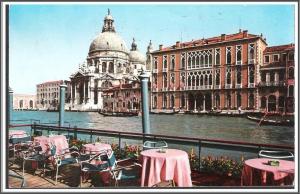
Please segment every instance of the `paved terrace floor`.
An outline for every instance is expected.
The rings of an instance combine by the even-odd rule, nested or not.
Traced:
[[[80,165],[77,164],[60,167],[60,174],[57,185],[55,182],[55,171],[46,171],[46,176],[42,175],[40,170],[35,171],[31,170],[26,170],[24,175],[26,182],[25,188],[80,188]],[[235,178],[227,177],[213,174],[201,173],[194,171],[192,173],[192,179],[193,187],[210,186],[240,186],[240,180]],[[114,188],[113,182],[110,186],[109,182],[104,182],[99,174],[86,179],[88,180],[82,182],[81,188],[107,188],[109,187]],[[138,179],[134,181],[119,182],[119,188],[136,188],[140,187],[140,183]],[[21,181],[15,178],[9,177],[8,182],[9,188],[20,188]],[[22,170],[19,165],[13,164],[9,169],[17,174],[22,175]],[[168,182],[163,182],[159,184],[158,183],[158,187],[171,187],[171,184]]]

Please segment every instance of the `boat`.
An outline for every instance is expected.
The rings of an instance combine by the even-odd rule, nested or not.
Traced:
[[[109,112],[99,111],[98,113],[104,116],[117,117],[128,117],[139,116],[139,113],[137,112]]]
[[[292,120],[286,119],[277,120],[275,119],[270,119],[260,118],[252,116],[249,116],[248,114],[247,118],[252,121],[258,122],[261,125],[272,125],[289,126],[294,126],[294,122]]]
[[[165,115],[171,115],[179,113],[179,109],[178,111],[151,111],[150,114],[154,114]]]

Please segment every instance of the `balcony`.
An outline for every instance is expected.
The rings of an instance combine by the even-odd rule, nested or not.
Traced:
[[[163,71],[164,72],[168,72],[168,68],[163,68],[162,72]]]
[[[225,89],[231,89],[232,88],[232,84],[225,84]]]
[[[154,69],[153,68],[152,73],[158,73],[158,69]]]
[[[242,65],[242,61],[238,61],[237,60],[236,65]]]
[[[242,84],[241,83],[239,84],[235,84],[235,88],[242,88]]]
[[[248,59],[248,64],[255,64],[255,59]]]
[[[221,85],[215,85],[214,88],[217,89],[221,89]]]
[[[255,84],[253,83],[248,83],[248,88],[254,88],[255,86]]]
[[[166,87],[164,88],[163,88],[160,90],[164,92],[169,90],[168,89],[167,87]]]

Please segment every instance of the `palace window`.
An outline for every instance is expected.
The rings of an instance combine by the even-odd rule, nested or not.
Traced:
[[[289,79],[293,79],[294,77],[294,68],[292,67],[291,66],[288,70]]]
[[[201,53],[200,58],[200,66],[203,67],[204,67],[204,57],[203,53]]]
[[[269,63],[270,61],[269,56],[265,56],[264,61],[265,63]]]
[[[171,75],[170,73],[170,80],[172,84],[173,86],[175,82],[175,76],[173,72]]]
[[[188,60],[187,69],[191,69],[191,65],[192,61],[190,56],[188,56]]]
[[[215,49],[215,65],[220,65],[220,49],[218,48],[219,49]]]
[[[227,47],[226,50],[226,64],[231,64],[231,47]]]
[[[294,85],[289,85],[288,90],[288,95],[289,97],[293,97],[294,95]]]
[[[181,73],[180,78],[181,76],[181,87],[184,86],[185,86],[185,73]]]
[[[170,108],[173,108],[175,104],[175,99],[174,95],[171,95],[170,104]]]
[[[237,96],[237,108],[241,106],[241,104],[242,98],[240,92],[238,92],[236,98]]]
[[[163,88],[166,88],[167,86],[167,73],[163,73]]]
[[[255,60],[254,61],[255,57],[255,44],[249,44],[248,50],[249,49],[248,53],[249,51],[248,56],[249,54],[248,58],[248,62],[249,64],[253,64]]]
[[[254,83],[254,66],[252,65],[250,66],[249,67],[249,83]]]
[[[163,68],[167,68],[167,56],[163,56]]]
[[[289,61],[294,61],[294,53],[289,53],[288,58]]]
[[[196,68],[200,68],[200,56],[198,54],[196,57]]]
[[[236,63],[237,65],[242,64],[242,47],[243,46],[239,45],[237,46],[236,47]]]
[[[155,57],[154,60],[154,69],[157,69],[158,62],[157,61],[157,57]]]
[[[185,69],[185,64],[186,66],[185,62],[186,64],[185,53],[182,53],[181,56],[181,68],[184,69]]]
[[[209,50],[208,53],[208,66],[211,67],[212,65],[212,50]]]
[[[262,82],[266,82],[266,74],[267,73],[263,72],[261,74],[261,80]]]
[[[254,95],[252,91],[249,96],[249,106],[250,108],[254,108]]]
[[[111,61],[109,64],[109,73],[114,73],[114,65]]]
[[[220,85],[220,70],[216,70],[215,77],[216,75],[215,85]]]
[[[270,82],[274,82],[275,80],[275,76],[274,72],[270,72]]]
[[[157,96],[154,96],[154,98],[153,107],[156,108],[157,106]]]
[[[171,62],[170,69],[173,70],[175,69],[175,55],[171,55]]]
[[[166,108],[167,106],[167,98],[166,94],[163,94],[163,108]]]
[[[192,61],[191,68],[194,69],[195,67],[195,63],[196,63],[194,54],[192,57]]]
[[[204,84],[203,75],[200,75],[200,86],[203,86]]]
[[[231,84],[231,68],[227,68],[226,73],[226,84]]]
[[[209,74],[209,85],[212,85],[212,76],[213,75]]]
[[[204,63],[205,67],[208,67],[209,57],[207,53],[205,53],[204,58]]]
[[[239,66],[237,66],[236,71],[236,82],[237,84],[241,84],[241,67]]]
[[[226,97],[226,101],[228,102],[226,102],[227,108],[231,108],[231,95],[228,93]]]
[[[275,54],[274,56],[273,54],[273,60],[274,62],[278,62],[279,60],[279,54]]]
[[[285,53],[283,54],[282,55],[282,61],[285,62],[286,62],[287,56],[287,54]]]
[[[188,76],[188,86],[191,86],[191,76]]]

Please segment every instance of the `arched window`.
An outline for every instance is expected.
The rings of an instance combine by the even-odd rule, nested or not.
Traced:
[[[109,64],[109,73],[114,73],[114,65],[111,61]]]
[[[229,68],[227,69],[226,78],[226,84],[231,84],[231,69]]]
[[[196,86],[199,86],[199,84],[200,78],[199,80],[199,75],[197,75],[196,78]]]
[[[209,63],[208,61],[209,66],[212,66],[212,55],[210,51],[209,54]]]
[[[200,75],[200,86],[203,86],[204,84],[203,75]]]
[[[209,78],[209,85],[212,85],[212,75],[210,73]]]
[[[184,70],[186,61],[185,58],[185,53],[182,53],[181,56],[181,68],[183,68]]]
[[[204,57],[203,52],[200,57],[200,66],[203,67],[204,65]]]
[[[209,66],[208,65],[208,63],[209,59],[208,54],[205,54],[205,67]]]
[[[187,66],[189,70],[191,67],[191,63],[192,63],[191,61],[191,57],[189,55],[188,59],[188,63]]]
[[[192,56],[192,68],[191,66],[192,69],[195,68],[196,61],[195,60],[195,56]]]
[[[167,97],[165,93],[163,96],[163,108],[166,108],[167,106]]]
[[[218,109],[220,106],[220,96],[221,95],[217,94],[215,96],[215,105]]]
[[[254,66],[252,65],[250,66],[249,67],[249,83],[254,83]]]
[[[226,103],[227,107],[227,108],[231,108],[231,95],[229,94],[227,94],[227,105]]]
[[[191,86],[191,76],[188,76],[188,86]]]
[[[216,74],[216,82],[215,80],[216,84],[214,85],[220,85],[220,73],[218,71]]]
[[[181,107],[185,107],[185,96],[183,95],[181,95]]]
[[[195,76],[192,76],[192,86],[195,86],[195,80],[196,82]]]
[[[227,47],[226,50],[226,64],[231,64],[231,47]]]
[[[198,54],[196,57],[196,68],[199,68],[200,66],[200,58]]]
[[[20,100],[19,103],[19,108],[22,109],[23,107],[23,100]]]
[[[242,46],[238,45],[240,46],[236,46],[236,64],[241,64],[242,62]]]
[[[268,99],[268,111],[276,111],[276,96],[272,95],[270,95]]]
[[[215,65],[220,65],[220,49],[215,49]]]
[[[241,84],[241,68],[239,65],[236,69],[236,80],[237,78],[236,82],[237,84]]]
[[[105,73],[107,71],[106,62],[103,62],[102,65],[102,72]]]
[[[294,77],[294,68],[292,67],[291,66],[288,70],[289,79],[293,79]]]
[[[163,56],[163,68],[168,68],[167,65],[167,56]]]

